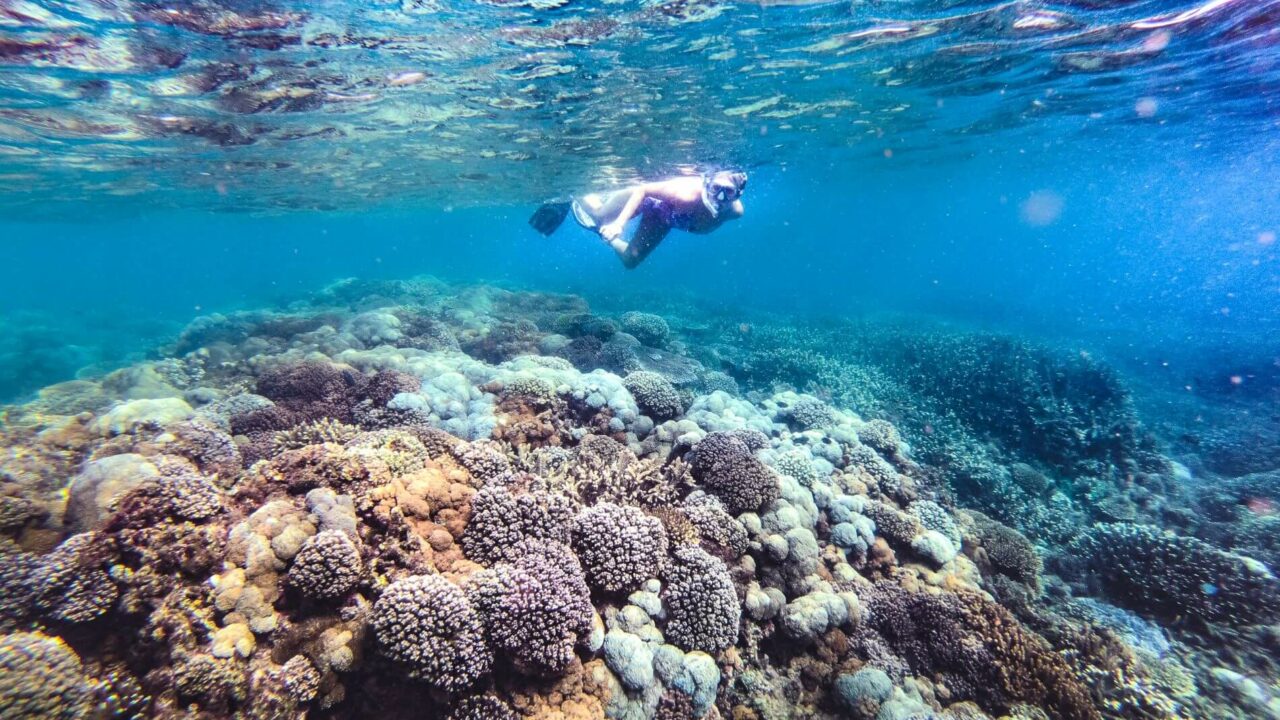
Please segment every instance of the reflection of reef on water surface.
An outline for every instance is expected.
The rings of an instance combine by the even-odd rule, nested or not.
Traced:
[[[34,401],[7,409],[3,429],[0,580],[0,715],[24,718],[118,716],[282,718],[286,717],[619,718],[1152,718],[1258,716],[1270,711],[1278,603],[1270,515],[1242,510],[1276,497],[1275,474],[1249,475],[1201,492],[1138,423],[1121,379],[1090,358],[1009,338],[898,324],[798,327],[734,317],[595,313],[579,298],[422,281],[337,284],[286,311],[200,318],[152,362],[44,389]]]

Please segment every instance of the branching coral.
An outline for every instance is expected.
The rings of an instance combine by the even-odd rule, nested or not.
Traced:
[[[507,704],[499,698],[492,695],[477,695],[462,699],[455,704],[447,720],[517,720],[517,716]]]
[[[1034,546],[1024,535],[973,510],[969,514],[974,542],[981,550],[984,557],[994,570],[1021,582],[1035,585],[1038,577],[1043,568],[1043,563]]]
[[[1105,592],[1116,601],[1139,611],[1170,618],[1183,617],[1235,625],[1274,620],[1280,613],[1280,583],[1265,566],[1255,560],[1223,551],[1194,538],[1177,535],[1147,526],[1127,524],[1099,524],[1079,538],[1068,551],[1080,559]]]
[[[88,716],[93,706],[94,687],[83,677],[80,658],[61,639],[36,632],[21,632],[0,636],[0,717],[16,720],[76,720]]]
[[[336,530],[326,530],[308,538],[294,558],[288,573],[289,582],[305,596],[320,600],[339,598],[350,592],[360,580],[362,565],[359,549],[347,534]]]
[[[315,444],[331,443],[342,444],[353,438],[360,431],[357,427],[329,418],[323,418],[276,432],[273,439],[274,454]]]
[[[668,542],[665,530],[661,522],[636,508],[602,503],[583,511],[574,518],[572,530],[572,546],[583,566],[592,587],[607,593],[629,592],[649,578],[656,577],[667,551]]]
[[[464,690],[489,673],[492,663],[492,655],[484,640],[481,621],[463,591],[440,576],[412,576],[396,581],[387,587],[374,605],[372,623],[380,650],[389,658],[403,664],[412,677],[420,678],[438,688],[453,692]]]
[[[561,544],[540,539],[528,539],[514,545],[507,554],[511,559],[472,575],[467,584],[467,594],[483,622],[491,644],[510,660],[519,672],[537,676],[562,674],[574,659],[573,648],[590,633],[593,610],[588,591],[578,560],[568,548]]]
[[[734,644],[738,636],[738,626],[741,616],[741,606],[732,580],[723,562],[694,546],[676,547],[663,575],[664,585],[662,597],[668,616],[665,632],[670,641],[685,650],[701,650],[711,654]]]
[[[664,420],[679,416],[684,410],[684,401],[672,383],[660,374],[646,371],[630,373],[624,380],[624,384],[634,397],[641,410],[656,420]]]
[[[630,334],[643,344],[647,346],[660,348],[666,345],[671,334],[671,329],[666,320],[659,315],[649,313],[632,311],[623,314],[620,319],[621,329]]]
[[[500,484],[492,484],[478,491],[472,500],[472,515],[462,539],[462,546],[468,557],[478,562],[489,563],[510,558],[514,548],[520,541],[532,538],[567,544],[570,539],[570,526],[575,510],[571,501],[566,497],[537,489],[514,490]]]
[[[710,433],[694,447],[691,465],[692,475],[722,500],[731,514],[757,510],[776,499],[780,493],[778,480],[773,470],[758,460],[745,442],[735,434],[726,432]]]
[[[1022,627],[1007,611],[971,592],[948,593],[912,592],[884,582],[867,595],[868,616],[873,626],[908,662],[915,673],[937,675],[957,699],[974,698],[988,710],[1005,710],[1015,702],[1028,702],[1050,709],[1063,720],[1100,720],[1101,715],[1094,706],[1087,690],[1077,681],[1066,662],[1052,650],[1044,640]]]
[[[683,495],[692,482],[687,464],[678,459],[666,463],[656,458],[641,460],[628,448],[610,438],[599,435],[586,435],[576,450],[575,457],[576,461],[552,470],[548,479],[564,483],[573,495],[585,503],[607,502],[636,505],[652,508],[672,505]]]

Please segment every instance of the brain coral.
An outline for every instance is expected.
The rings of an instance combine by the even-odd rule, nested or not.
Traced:
[[[333,530],[327,530],[308,538],[294,558],[288,575],[290,583],[306,596],[315,599],[330,599],[339,598],[350,592],[360,580],[362,565],[359,549],[347,534]]]
[[[668,541],[662,522],[636,508],[606,503],[602,503],[581,512],[574,520],[572,530],[572,546],[584,568],[588,579],[594,587],[605,592],[630,592],[646,580],[657,576],[662,561],[666,556]]]
[[[80,659],[61,639],[36,632],[19,632],[0,637],[0,717],[16,720],[48,720],[62,718],[69,720],[87,717],[91,708],[93,690],[82,675]]]
[[[668,615],[665,634],[672,643],[687,651],[699,650],[714,653],[733,645],[737,638],[741,607],[733,582],[724,563],[696,546],[681,546],[674,550],[665,570],[663,578],[665,585],[662,596]]]
[[[519,672],[539,677],[562,674],[575,659],[574,646],[590,634],[594,612],[580,564],[568,547],[555,542],[530,538],[512,547],[513,560],[473,574],[467,584],[467,595],[481,617],[492,646],[506,655]]]
[[[418,575],[398,580],[387,587],[374,606],[372,624],[379,647],[384,655],[405,665],[411,675],[446,691],[459,691],[467,688],[490,671],[492,656],[484,640],[481,621],[463,591],[439,576]]]
[[[780,496],[779,480],[773,470],[758,460],[745,442],[733,432],[714,432],[709,434],[694,447],[691,468],[693,476],[723,501],[728,511],[735,514],[757,510]]]
[[[1261,562],[1220,550],[1198,539],[1176,535],[1148,526],[1116,523],[1097,525],[1073,543],[1071,550],[1085,565],[1112,599],[1135,610],[1165,617],[1188,617],[1236,625],[1273,620],[1280,614],[1280,584]]]
[[[525,538],[545,539],[568,545],[571,520],[574,515],[574,507],[569,499],[559,495],[536,490],[514,492],[504,485],[492,484],[477,492],[472,500],[472,514],[462,538],[462,546],[467,556],[474,561],[487,564],[510,558],[515,545]]]
[[[642,412],[659,421],[676,417],[685,411],[684,403],[679,392],[669,380],[657,373],[646,371],[639,371],[627,375],[623,382],[628,391],[632,394]]]

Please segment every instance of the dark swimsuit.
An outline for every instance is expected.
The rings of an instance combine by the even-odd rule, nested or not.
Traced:
[[[663,221],[668,227],[686,231],[691,228],[695,220],[695,212],[687,210],[678,210],[669,203],[653,197],[646,197],[642,205],[641,210],[644,214],[653,216]]]

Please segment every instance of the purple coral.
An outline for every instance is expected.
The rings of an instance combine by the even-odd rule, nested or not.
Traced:
[[[290,583],[307,597],[322,600],[344,597],[359,583],[362,567],[360,552],[353,541],[343,532],[326,530],[307,539],[293,560],[288,576]]]
[[[668,548],[668,538],[661,522],[637,508],[606,503],[601,503],[582,512],[573,520],[572,533],[573,548],[582,564],[593,587],[608,593],[627,592],[635,589],[646,580],[657,575]]]
[[[570,500],[562,496],[537,490],[515,491],[501,484],[493,484],[482,489],[472,498],[472,514],[462,538],[462,547],[467,556],[474,561],[487,564],[511,558],[514,546],[522,540],[529,538],[543,539],[565,544],[569,543],[570,523],[574,515],[574,508]]]
[[[694,447],[691,465],[693,476],[704,484],[708,490],[721,499],[729,512],[736,514],[756,511],[779,497],[780,489],[778,477],[773,470],[756,458],[749,446],[737,434],[726,432],[714,432],[709,434]]]
[[[61,622],[80,623],[96,620],[111,610],[119,596],[119,590],[104,568],[105,562],[103,545],[97,541],[97,533],[82,533],[71,537],[42,559],[42,582],[37,592],[37,604],[48,617]]]
[[[536,676],[551,676],[563,673],[574,660],[574,647],[590,633],[594,610],[578,560],[569,548],[559,543],[533,539],[523,541],[512,548],[513,559],[472,575],[467,588],[467,595],[483,622],[492,646],[506,655],[519,672]]]
[[[493,695],[478,695],[465,698],[457,702],[447,720],[516,720],[516,714],[505,702]]]
[[[461,589],[439,576],[418,575],[401,579],[389,585],[374,605],[372,623],[376,639],[383,655],[404,665],[411,677],[419,678],[443,690],[454,692],[466,689],[490,671],[493,658],[485,642],[480,618]]]
[[[623,382],[625,386],[635,399],[641,411],[656,420],[667,420],[681,415],[685,409],[683,400],[679,392],[671,382],[657,372],[639,371],[627,375]]]
[[[700,650],[710,653],[715,653],[734,644],[738,635],[738,627],[741,616],[741,605],[732,580],[724,563],[696,546],[682,546],[675,549],[663,575],[665,585],[662,596],[668,615],[665,633],[671,642],[687,651]]]
[[[93,706],[93,691],[83,674],[79,657],[60,638],[48,636],[38,632],[21,632],[0,636],[0,717],[16,720],[70,720],[88,716]]]
[[[1280,581],[1258,561],[1221,550],[1195,538],[1177,535],[1151,527],[1124,523],[1098,525],[1080,537],[1071,547],[1071,553],[1082,561],[1092,577],[1113,600],[1139,611],[1165,617],[1185,617],[1234,625],[1273,621],[1280,616]]]

